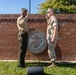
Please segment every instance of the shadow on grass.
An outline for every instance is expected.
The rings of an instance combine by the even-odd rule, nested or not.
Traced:
[[[54,74],[50,74],[44,73],[44,75],[52,75]]]
[[[55,64],[59,67],[67,67],[72,68],[76,68],[76,63],[66,62],[60,62],[62,63],[57,63]]]
[[[56,66],[59,67],[65,67],[76,68],[76,63],[66,62],[62,62],[60,63],[56,62]],[[50,63],[44,62],[34,62],[32,63],[26,63],[26,66],[30,67],[33,66],[37,66],[48,67],[46,66],[50,65]]]
[[[26,66],[30,67],[33,66],[39,66],[46,67],[50,64],[49,63],[43,62],[35,62],[31,63],[26,63]]]

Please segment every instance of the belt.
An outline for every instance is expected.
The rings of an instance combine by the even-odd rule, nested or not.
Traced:
[[[24,31],[20,30],[20,32],[27,33],[28,33],[28,31]]]

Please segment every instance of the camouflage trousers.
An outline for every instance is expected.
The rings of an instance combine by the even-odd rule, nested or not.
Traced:
[[[20,31],[18,34],[18,38],[20,45],[19,53],[18,58],[18,62],[19,66],[24,66],[25,62],[25,57],[27,48],[28,42],[28,33],[22,32]]]
[[[55,48],[56,46],[57,41],[56,39],[54,43],[51,42],[51,39],[49,39],[48,41],[47,39],[48,47],[48,54],[51,61],[51,62],[56,60]]]

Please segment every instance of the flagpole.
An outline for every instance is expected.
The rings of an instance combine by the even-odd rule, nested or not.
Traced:
[[[31,15],[31,0],[29,0],[29,12]]]

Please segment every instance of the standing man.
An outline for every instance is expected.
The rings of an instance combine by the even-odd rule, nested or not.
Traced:
[[[17,26],[19,31],[18,35],[18,39],[20,43],[20,47],[18,61],[18,67],[20,67],[24,68],[25,66],[25,57],[28,43],[28,31],[29,33],[28,27],[26,23],[28,19],[28,13],[27,9],[23,8],[21,10],[21,15],[17,20]]]
[[[50,8],[48,8],[46,16],[47,22],[47,35],[48,49],[48,54],[51,61],[50,65],[47,67],[54,67],[55,66],[55,62],[56,58],[55,49],[58,38],[58,23],[56,18],[54,14],[54,9]]]

